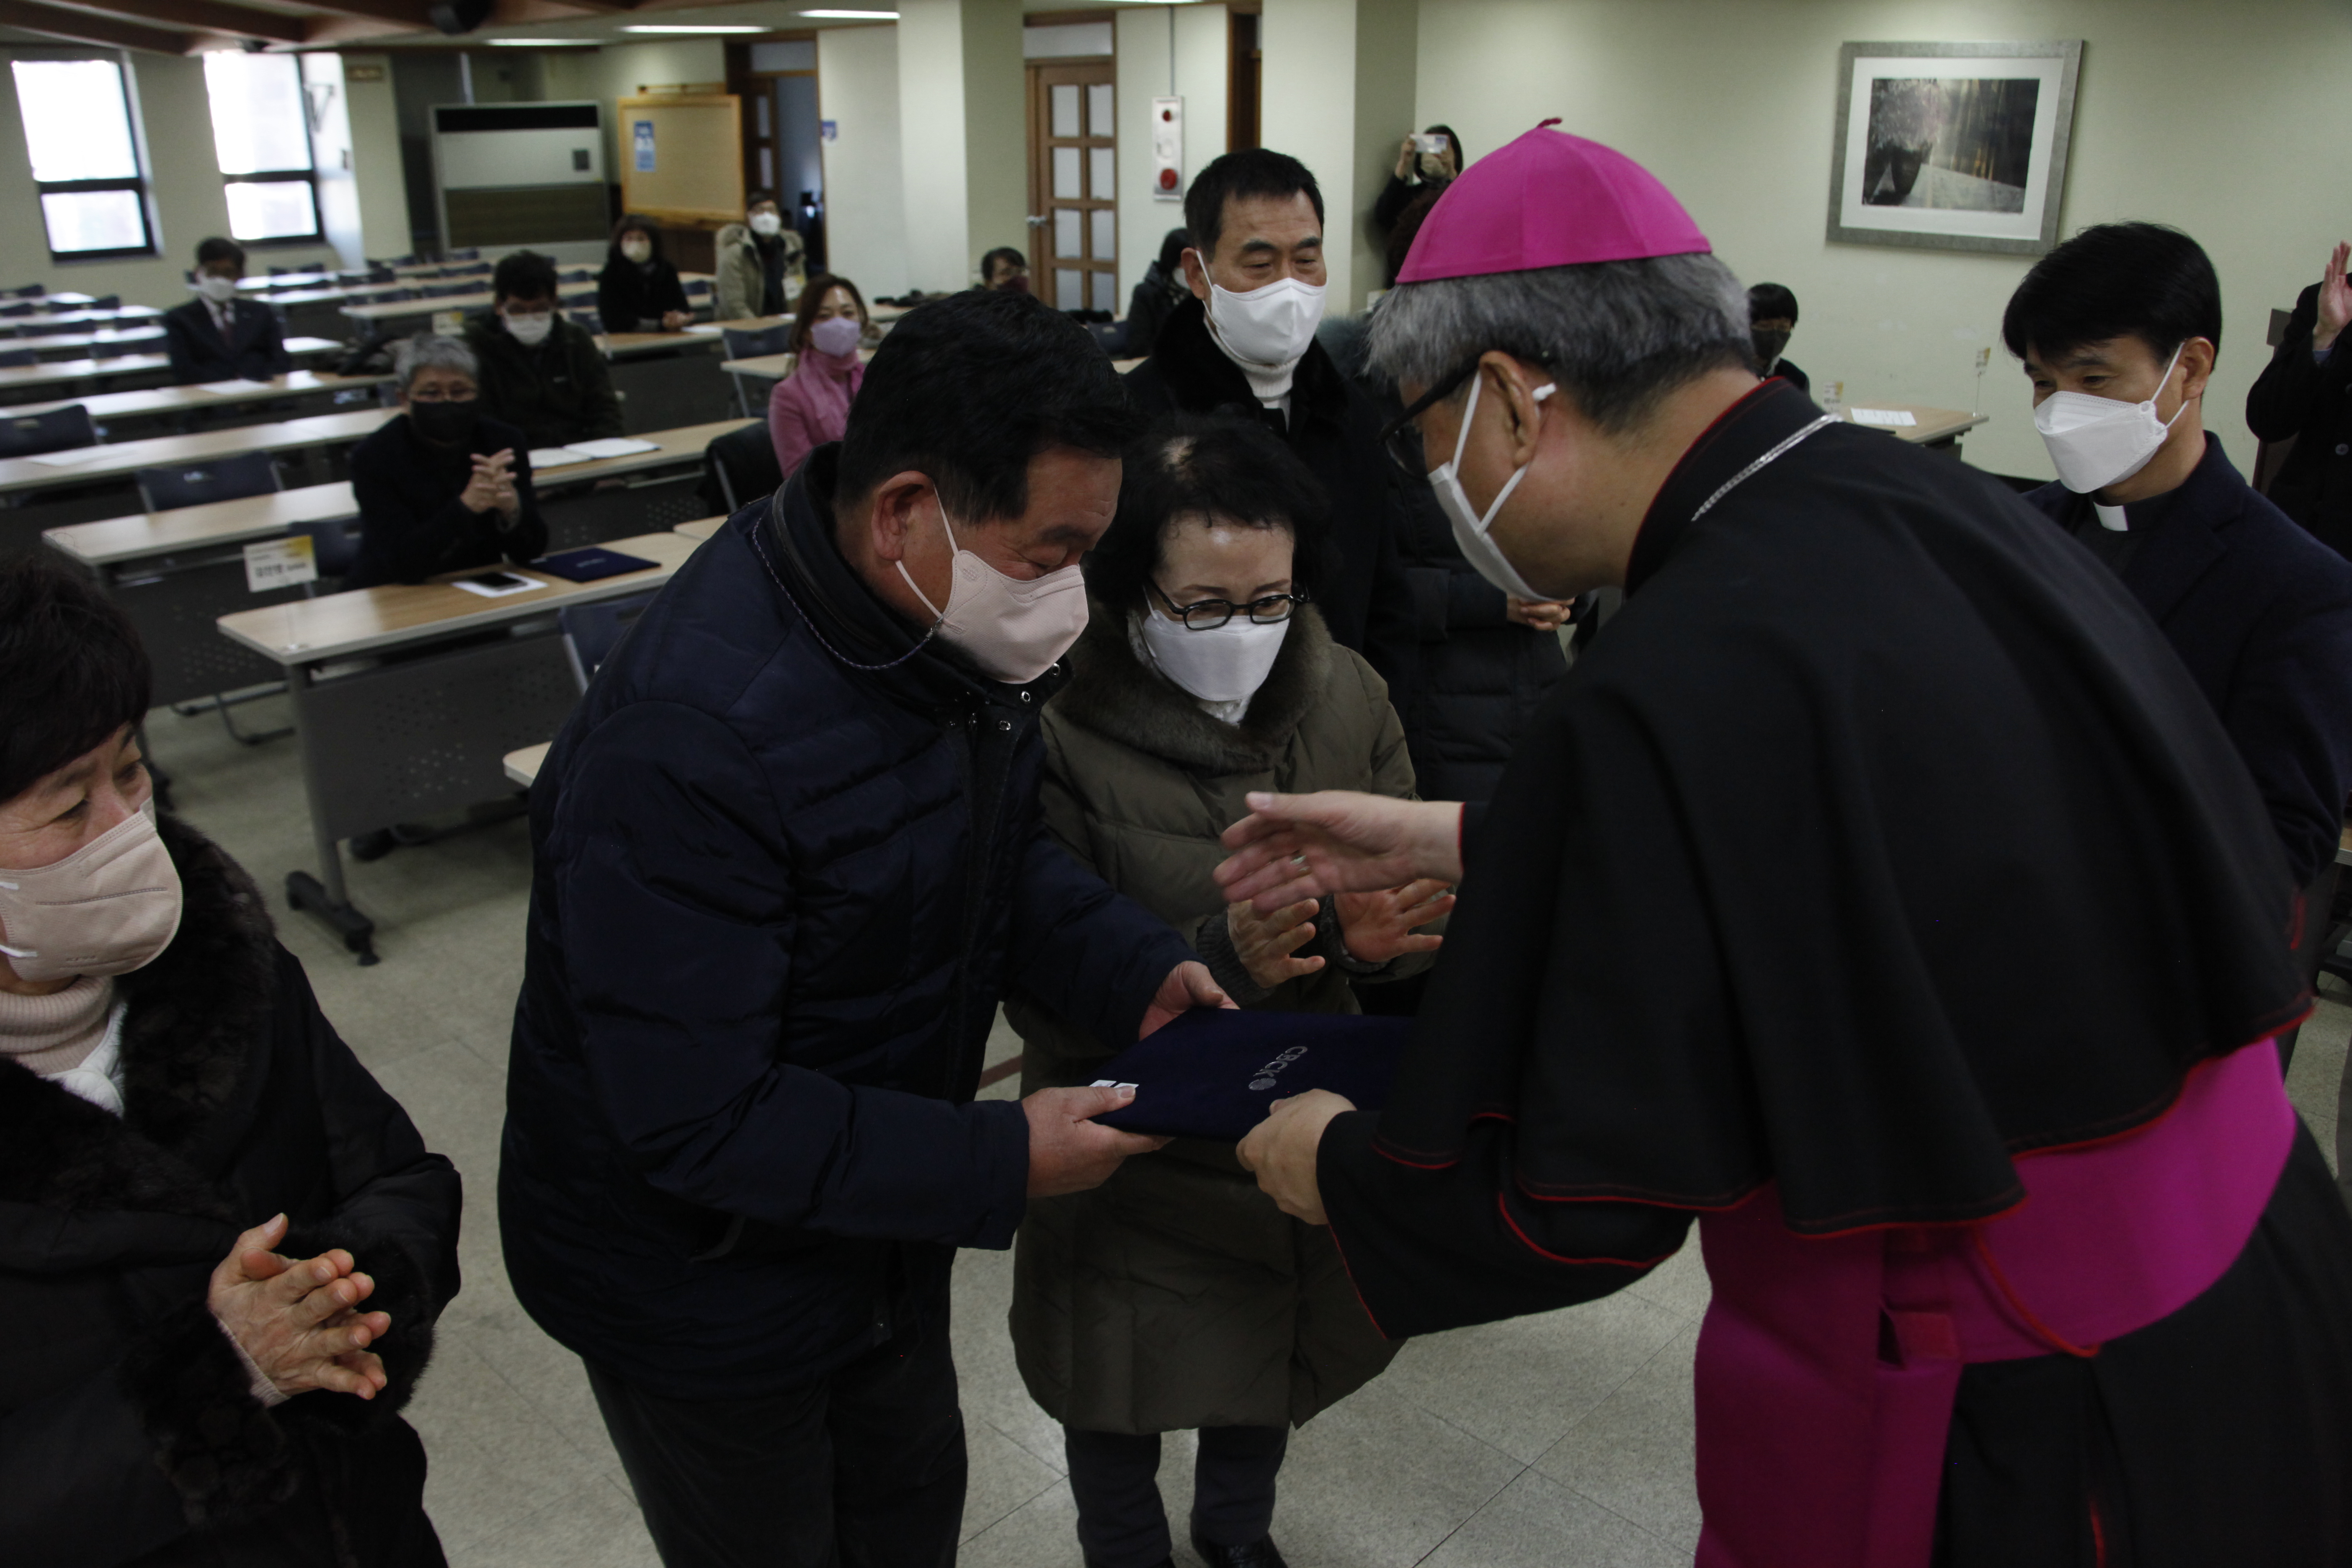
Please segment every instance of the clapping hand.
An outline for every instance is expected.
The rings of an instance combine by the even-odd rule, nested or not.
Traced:
[[[1262,912],[1320,894],[1394,888],[1423,877],[1452,883],[1461,879],[1460,836],[1463,805],[1453,802],[1416,802],[1360,792],[1322,791],[1300,795],[1253,793],[1247,797],[1252,814],[1226,828],[1220,840],[1234,852],[1213,873],[1228,900],[1248,900]]]
[[[1456,901],[1446,882],[1437,879],[1419,879],[1400,887],[1363,892],[1342,892],[1335,898],[1345,949],[1359,963],[1383,963],[1409,953],[1438,950],[1444,940],[1441,935],[1418,933],[1415,929],[1448,914]]]
[[[1308,898],[1260,916],[1247,901],[1229,903],[1227,910],[1228,933],[1235,953],[1254,982],[1269,992],[1292,978],[1312,973],[1324,967],[1322,956],[1296,957],[1295,952],[1316,936],[1315,918],[1319,905]]]
[[[269,1250],[287,1235],[288,1217],[281,1215],[243,1234],[212,1276],[206,1304],[219,1323],[276,1390],[289,1396],[320,1387],[372,1400],[389,1382],[379,1357],[366,1347],[390,1331],[391,1318],[382,1311],[362,1312],[356,1309],[374,1291],[373,1280],[357,1270],[352,1254],[337,1247],[310,1259],[285,1259]]]
[[[2327,351],[2347,325],[2352,322],[2352,284],[2347,284],[2346,275],[2347,261],[2352,261],[2352,244],[2339,242],[2335,247],[2319,284],[2316,299],[2317,312],[2313,345],[2315,351]]]

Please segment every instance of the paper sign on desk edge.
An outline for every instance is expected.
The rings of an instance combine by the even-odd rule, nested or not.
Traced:
[[[109,455],[109,448],[104,446],[94,445],[89,447],[52,453],[33,455],[29,460],[45,466],[63,468],[85,463]]]
[[[245,544],[242,551],[248,593],[257,593],[316,581],[319,576],[314,538],[308,534],[296,534],[253,542]]]
[[[1885,427],[1906,427],[1916,426],[1917,420],[1908,410],[1853,407],[1850,411],[1854,423]]]

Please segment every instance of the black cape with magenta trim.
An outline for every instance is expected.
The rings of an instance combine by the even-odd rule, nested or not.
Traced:
[[[1342,1123],[1326,1146],[1339,1233],[1376,1314],[1429,1328],[1558,1304],[1540,1289],[1517,1307],[1481,1298],[1475,1270],[1446,1282],[1468,1298],[1446,1304],[1375,1265],[1380,1216],[1354,1214],[1347,1194],[1362,1162],[1435,1172],[1488,1161],[1486,1239],[1531,1258],[1493,1206],[1504,1186],[1522,1226],[1607,1198],[1687,1214],[1730,1205],[1771,1179],[1799,1232],[1987,1217],[2018,1200],[2011,1152],[2119,1133],[2162,1111],[2190,1066],[2294,1021],[2307,1003],[2286,944],[2294,898],[2245,768],[2160,633],[2103,565],[1989,476],[1856,426],[1823,428],[1689,521],[1720,484],[1819,413],[1794,389],[1767,383],[1702,436],[1660,492],[1634,547],[1626,605],[1539,714],[1471,843],[1460,906],[1386,1113]]]

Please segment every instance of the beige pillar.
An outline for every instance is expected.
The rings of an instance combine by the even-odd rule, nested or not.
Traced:
[[[1315,173],[1326,204],[1326,250],[1330,277],[1327,311],[1334,315],[1361,310],[1367,292],[1383,288],[1382,239],[1371,227],[1370,211],[1394,166],[1398,142],[1414,124],[1419,0],[1265,0],[1261,38],[1263,59],[1261,133],[1265,146],[1297,156]]]
[[[968,287],[980,254],[997,244],[1027,248],[1025,76],[1023,63],[1021,0],[902,0],[898,28],[900,137],[908,285],[936,292]]]

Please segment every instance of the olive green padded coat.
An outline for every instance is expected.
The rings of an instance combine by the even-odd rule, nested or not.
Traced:
[[[1033,1202],[1018,1235],[1011,1326],[1019,1367],[1033,1398],[1066,1426],[1118,1433],[1302,1423],[1377,1375],[1395,1353],[1360,1305],[1328,1232],[1284,1216],[1237,1163],[1232,1146],[1183,1139],[1129,1161],[1098,1190]],[[1244,813],[1247,791],[1346,788],[1411,796],[1413,773],[1383,681],[1360,656],[1332,642],[1312,606],[1299,612],[1276,664],[1238,727],[1217,721],[1131,653],[1126,615],[1097,604],[1073,658],[1076,677],[1042,716],[1049,752],[1043,797],[1045,822],[1073,856],[1169,921],[1203,954],[1224,953],[1218,980],[1255,1008],[1356,1012],[1331,932],[1301,952],[1324,953],[1324,968],[1263,994],[1235,973],[1222,934],[1225,903],[1210,873],[1224,855],[1216,836]],[[1022,997],[1007,1012],[1025,1041],[1022,1090],[1091,1082],[1112,1050]],[[1356,978],[1398,978],[1427,966],[1429,955],[1412,955]]]

